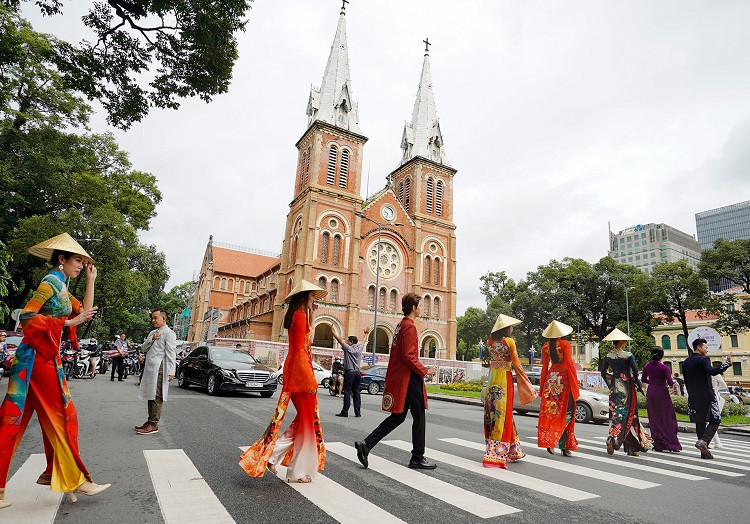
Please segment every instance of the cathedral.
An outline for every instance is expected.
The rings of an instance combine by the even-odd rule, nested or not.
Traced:
[[[224,264],[224,269],[213,267],[215,246],[209,240],[195,297],[189,340],[196,341],[215,337],[280,341],[287,340],[283,326],[284,298],[300,278],[312,281],[329,291],[316,311],[313,346],[334,347],[333,334],[362,336],[364,327],[376,324],[376,352],[388,354],[401,313],[401,295],[413,291],[423,296],[418,324],[421,357],[456,358],[456,240],[453,219],[453,180],[457,171],[448,161],[436,110],[430,68],[428,40],[411,119],[405,124],[401,140],[401,160],[386,177],[386,186],[364,201],[361,196],[363,148],[368,139],[359,126],[358,105],[354,98],[349,67],[345,9],[342,10],[320,88],[311,88],[307,106],[308,127],[296,144],[298,157],[287,219],[281,256],[274,259],[236,248],[237,258],[245,260],[245,264]],[[221,258],[226,258],[227,247],[222,247]],[[250,265],[263,271],[243,269]],[[372,348],[372,332],[367,349]],[[231,278],[233,289],[226,288]],[[214,323],[213,334],[207,327]]]

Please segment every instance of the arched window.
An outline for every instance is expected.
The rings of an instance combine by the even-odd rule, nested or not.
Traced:
[[[436,286],[440,285],[440,261],[439,257],[434,259],[433,268],[433,281]]]
[[[246,281],[244,287],[244,292],[245,294],[249,294],[251,289],[250,282],[248,281]]]
[[[339,266],[340,253],[341,245],[341,235],[335,235],[333,239],[333,243],[332,266]]]
[[[288,295],[291,291],[293,287],[293,280],[291,277],[288,281],[287,286],[286,295]]]
[[[308,150],[304,160],[304,168],[303,172],[304,176],[304,182],[305,186],[309,185],[309,173],[310,159],[311,151],[309,148]]]
[[[227,290],[227,278],[223,277],[222,279],[221,277],[220,290],[225,291]]]
[[[431,214],[433,213],[434,187],[434,182],[432,178],[428,178],[427,181],[426,205],[426,213]]]
[[[435,297],[433,303],[433,311],[432,311],[434,318],[438,318],[440,314],[440,299],[439,297]]]
[[[331,280],[331,285],[329,297],[329,301],[332,302],[337,303],[338,301],[339,282],[335,279]]]
[[[669,336],[667,335],[663,335],[661,339],[661,341],[662,349],[666,350],[671,349],[671,340]]]
[[[397,292],[395,289],[390,291],[390,296],[389,307],[390,311],[396,311],[397,297]]]
[[[318,286],[324,289],[327,289],[327,281],[325,277],[321,276],[318,281]]]
[[[405,183],[401,182],[398,187],[398,199],[399,201],[403,206],[404,202],[404,184]]]
[[[258,315],[259,313],[259,303],[257,302],[256,301],[253,307],[254,315]]]
[[[687,349],[687,342],[686,338],[683,334],[679,334],[677,337],[677,348],[680,349]]]
[[[425,317],[429,317],[430,315],[431,297],[428,295],[426,295],[423,300],[423,305],[422,316]]]
[[[378,308],[382,311],[386,310],[385,309],[386,303],[387,294],[386,296],[387,291],[385,287],[381,287],[380,290],[378,300]]]
[[[296,261],[297,257],[298,239],[298,236],[296,235],[295,234],[292,240],[292,244],[290,257],[290,261],[293,265]]]
[[[335,175],[338,151],[337,146],[333,145],[330,147],[329,154],[327,174],[327,179],[326,181],[328,185],[334,185],[335,181]]]
[[[255,292],[256,290],[256,282],[252,282],[251,287],[251,292]]]
[[[430,274],[431,276],[431,258],[430,256],[426,256],[424,260],[423,269],[423,282],[424,282],[428,284],[431,282]]]
[[[407,211],[410,209],[410,188],[411,190],[410,178],[405,179],[404,200],[404,205]]]
[[[218,276],[214,278],[213,285],[213,289],[216,289],[220,287],[220,276],[219,278]]]
[[[372,309],[374,308],[375,294],[375,287],[371,285],[371,286],[368,287],[368,307]]]
[[[326,264],[328,261],[328,256],[329,244],[330,236],[328,232],[324,232],[322,236],[321,249],[321,253],[320,257],[321,263]]]
[[[234,291],[234,279],[230,278],[228,281],[228,290],[230,291]]]
[[[442,216],[442,211],[443,189],[443,182],[440,180],[438,180],[436,185],[435,206],[435,216]]]
[[[339,171],[339,187],[343,188],[347,188],[347,184],[349,161],[349,151],[346,149],[342,149],[341,159]]]

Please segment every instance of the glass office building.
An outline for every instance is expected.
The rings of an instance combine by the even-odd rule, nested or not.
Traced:
[[[697,238],[703,250],[711,249],[718,238],[730,241],[742,239],[750,239],[750,201],[746,201],[702,212],[696,213],[696,220]],[[725,279],[717,283],[710,283],[710,291],[721,292],[736,286]]]

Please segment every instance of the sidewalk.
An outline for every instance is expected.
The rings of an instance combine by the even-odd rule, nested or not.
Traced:
[[[428,393],[428,399],[450,402],[481,407],[483,404],[479,399],[436,393]],[[738,435],[745,436],[750,436],[750,426],[727,426],[721,425],[718,432],[722,434]],[[683,421],[677,421],[678,427],[678,432],[685,433],[695,433],[695,428],[692,423]],[[649,428],[648,418],[640,418],[641,422],[644,427]]]

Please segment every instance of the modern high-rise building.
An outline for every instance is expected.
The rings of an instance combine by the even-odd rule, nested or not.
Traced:
[[[750,239],[750,200],[730,205],[697,213],[695,217],[696,222],[697,238],[703,250],[712,248],[715,241],[720,238],[729,241],[743,239]]]
[[[623,230],[618,233],[614,233],[610,230],[610,245],[609,256],[619,263],[633,266],[649,274],[655,265],[662,262],[676,262],[684,259],[691,267],[696,268],[701,256],[701,249],[700,245],[693,236],[665,224],[658,224],[651,223],[643,225],[637,225]]]

